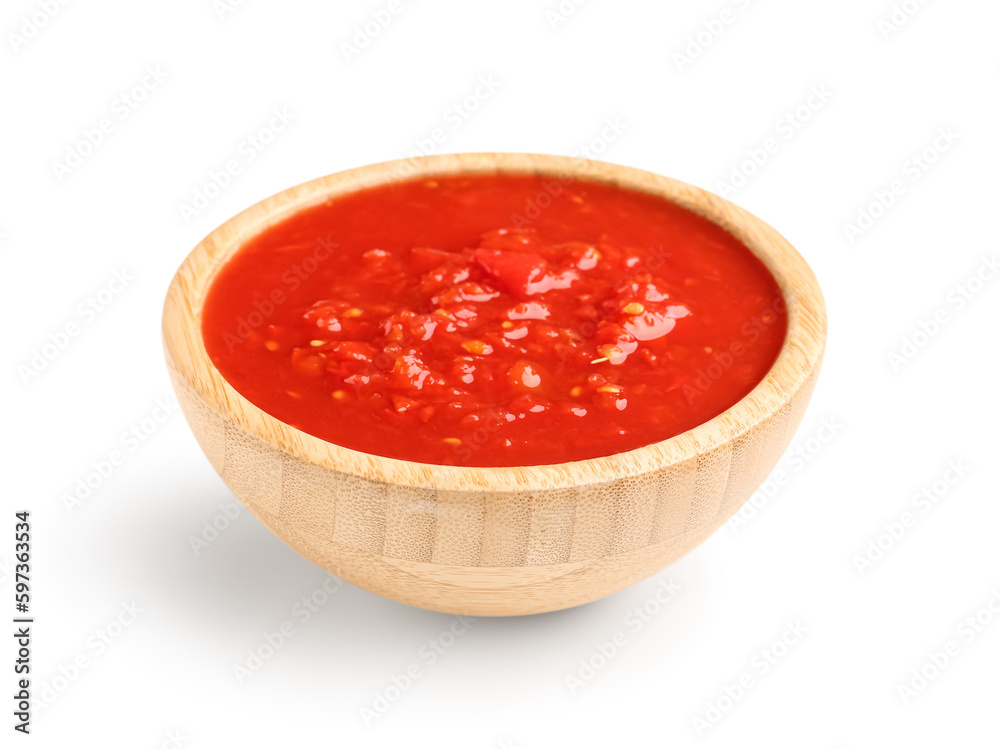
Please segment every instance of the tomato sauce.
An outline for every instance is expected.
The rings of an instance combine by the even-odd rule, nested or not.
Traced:
[[[216,275],[203,307],[203,338],[210,357],[225,379],[251,402],[278,419],[319,438],[366,453],[426,463],[483,466],[541,465],[605,456],[670,438],[718,415],[746,395],[767,373],[783,344],[787,316],[781,292],[768,270],[740,241],[705,218],[656,197],[602,183],[532,176],[486,175],[410,180],[363,190],[302,211],[249,240]]]

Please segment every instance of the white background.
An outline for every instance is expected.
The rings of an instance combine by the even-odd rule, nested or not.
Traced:
[[[13,615],[13,513],[33,511],[33,689],[55,700],[35,710],[28,745],[154,747],[183,746],[378,746],[521,747],[649,745],[878,747],[998,745],[1000,616],[985,608],[1000,586],[997,469],[999,279],[967,283],[997,251],[999,6],[985,0],[915,3],[889,28],[890,0],[813,3],[779,0],[670,3],[590,0],[553,26],[552,3],[409,2],[349,61],[343,47],[385,2],[335,3],[249,0],[222,17],[211,0],[164,3],[69,2],[46,20],[42,2],[11,0],[0,13],[1,199],[5,487],[0,551],[2,615]],[[407,155],[438,126],[446,131],[434,152],[494,150],[592,154],[720,191],[736,170],[755,171],[730,197],[782,231],[812,264],[825,291],[831,322],[826,363],[813,401],[776,482],[733,524],[659,576],[580,609],[520,619],[478,620],[433,664],[420,649],[450,627],[455,618],[410,608],[345,585],[306,621],[292,612],[296,602],[323,586],[325,573],[287,548],[245,512],[197,555],[191,544],[233,501],[176,412],[135,444],[122,435],[157,413],[155,398],[172,400],[158,336],[162,298],[175,268],[203,235],[242,208],[292,184],[342,169]],[[295,630],[286,643],[242,684],[233,670],[287,621]],[[196,216],[184,218],[181,208],[231,158],[241,170]],[[81,504],[68,508],[65,498],[114,449],[124,460]],[[908,697],[898,689],[952,640],[959,650],[942,671]],[[294,119],[251,161],[244,142],[284,106]],[[860,237],[844,228],[898,179],[901,192]],[[370,726],[362,716],[412,663],[421,673]],[[55,165],[107,116],[111,130],[68,174]],[[132,280],[91,320],[76,313],[122,269]],[[568,680],[620,631],[627,643],[574,689]],[[759,652],[774,647],[791,621],[808,629],[764,674]],[[64,348],[29,373],[33,356],[72,322],[80,328]],[[483,75],[497,83],[466,118],[455,114]],[[12,637],[3,637],[3,694],[14,688]],[[770,137],[778,145],[759,168],[741,164]],[[915,520],[896,540],[881,535],[908,511]],[[725,689],[748,674],[754,685],[731,704]],[[142,610],[133,622],[108,627],[132,601]],[[948,320],[926,337],[919,324],[943,310]],[[662,579],[680,587],[665,605],[654,598]],[[657,612],[637,628],[629,612],[645,604]],[[693,40],[725,10],[719,36]],[[876,562],[858,569],[873,542],[887,548]],[[157,65],[166,78],[130,94]],[[969,467],[944,485],[949,460]],[[3,733],[12,734],[12,704],[5,703]],[[915,336],[921,348],[892,363]],[[933,505],[915,499],[924,488],[937,493]],[[980,632],[961,625],[979,612]],[[145,100],[123,110],[122,94]]]

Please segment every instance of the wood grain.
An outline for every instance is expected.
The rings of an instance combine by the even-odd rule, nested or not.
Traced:
[[[169,286],[162,319],[167,367],[186,418],[213,467],[249,510],[292,548],[341,578],[384,596],[428,609],[474,615],[515,615],[555,610],[595,600],[655,573],[699,544],[738,510],[779,460],[801,418],[817,378],[825,344],[826,312],[817,280],[801,256],[774,229],[741,208],[701,189],[645,171],[577,158],[500,153],[444,155],[379,164],[324,177],[283,191],[247,209],[213,231],[189,254]],[[675,438],[614,456],[550,466],[479,468],[427,465],[363,454],[317,439],[269,416],[237,393],[211,363],[200,336],[202,299],[216,272],[246,239],[297,211],[343,193],[405,177],[499,172],[602,180],[656,194],[699,213],[735,234],[768,266],[778,282],[788,306],[788,334],[777,360],[763,381],[741,401],[716,418]]]

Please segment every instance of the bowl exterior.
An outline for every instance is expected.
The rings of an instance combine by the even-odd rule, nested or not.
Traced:
[[[802,418],[815,382],[815,375],[804,381],[784,407],[767,416],[753,428],[715,448],[645,474],[589,486],[524,492],[447,492],[362,479],[305,462],[250,435],[218,413],[171,367],[171,379],[186,418],[212,466],[249,511],[290,547],[338,577],[380,595],[426,609],[475,616],[499,616],[541,613],[583,604],[616,592],[657,572],[701,543],[733,515],[774,468]]]

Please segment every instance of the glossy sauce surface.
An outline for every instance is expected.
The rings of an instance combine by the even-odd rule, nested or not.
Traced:
[[[540,465],[604,456],[666,439],[713,418],[745,396],[770,369],[784,341],[787,311],[771,273],[737,239],[704,218],[655,197],[600,183],[525,176],[486,175],[400,182],[343,196],[299,213],[253,238],[218,272],[203,307],[203,337],[209,355],[226,380],[252,403],[284,422],[330,442],[367,453],[426,463],[486,466]]]

